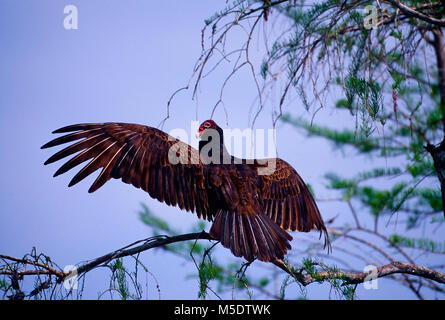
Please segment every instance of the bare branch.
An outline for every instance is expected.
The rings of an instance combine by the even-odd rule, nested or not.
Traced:
[[[305,273],[301,270],[295,269],[281,260],[277,260],[274,264],[296,279],[300,283],[305,286],[314,282],[326,281],[330,279],[339,279],[344,281],[344,284],[358,284],[367,281],[372,271],[366,272],[358,272],[356,273],[339,270],[318,272],[314,274]],[[398,273],[417,276],[435,281],[439,283],[445,284],[445,274],[425,267],[405,263],[397,261],[395,261],[388,264],[378,267],[374,275],[378,278]]]
[[[198,233],[191,233],[174,236],[166,236],[164,235],[152,237],[137,241],[127,246],[97,258],[78,267],[76,271],[78,275],[85,273],[101,265],[106,264],[115,259],[134,255],[153,248],[160,247],[173,243],[191,240],[205,239],[208,240],[215,240],[207,232],[200,232]],[[12,257],[5,255],[0,255],[0,258],[14,262],[43,268],[45,270],[27,270],[19,271],[8,268],[0,269],[0,274],[7,274],[5,275],[16,274],[17,276],[34,275],[39,274],[56,275],[59,283],[71,275],[73,271],[67,272],[53,268],[40,262],[35,262],[31,260]],[[137,244],[143,242],[140,246],[133,247]]]
[[[387,0],[387,1],[407,15],[414,17],[437,26],[444,27],[445,27],[445,20],[437,19],[419,12],[397,0]]]

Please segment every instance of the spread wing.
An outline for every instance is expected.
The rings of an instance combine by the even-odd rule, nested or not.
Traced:
[[[275,160],[275,170],[271,170],[269,174],[260,175],[262,184],[262,196],[264,200],[264,208],[266,213],[270,219],[278,224],[282,229],[296,231],[307,232],[313,229],[319,230],[325,234],[326,245],[330,243],[326,228],[314,199],[308,188],[302,179],[293,167],[283,160],[279,158],[271,160]],[[256,163],[255,168],[263,166]]]
[[[44,164],[49,164],[77,153],[57,170],[54,176],[62,174],[84,162],[90,160],[72,179],[68,186],[74,185],[99,169],[102,169],[88,192],[94,192],[112,178],[120,179],[124,182],[146,191],[154,198],[169,205],[176,205],[183,209],[197,213],[198,217],[211,220],[217,208],[211,207],[207,186],[215,181],[214,189],[218,196],[228,202],[232,201],[229,183],[225,183],[225,177],[213,172],[209,173],[207,167],[201,163],[198,151],[190,146],[155,128],[136,124],[118,123],[95,123],[93,124],[80,124],[68,126],[57,130],[52,133],[69,133],[45,144],[42,148],[47,148],[71,142],[75,142],[50,157]],[[218,175],[218,181],[211,178]]]

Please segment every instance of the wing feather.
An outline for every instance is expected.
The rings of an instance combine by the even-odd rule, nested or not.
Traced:
[[[325,234],[326,243],[329,244],[329,239],[326,228],[318,208],[313,197],[305,183],[293,167],[280,158],[274,159],[276,165],[275,170],[265,175],[259,175],[261,182],[261,187],[264,204],[263,206],[268,217],[284,230],[300,231],[305,232],[316,229]],[[266,166],[268,162],[263,160],[255,162],[253,166],[257,169]]]
[[[103,163],[107,161],[108,152],[111,148],[117,144],[116,140],[115,142],[111,142],[96,156],[83,168],[74,176],[68,186],[70,187],[76,184],[97,170],[102,166],[103,166]],[[104,153],[107,156],[103,157]]]
[[[103,148],[103,145],[110,141],[110,137],[103,139],[91,147],[83,151],[74,157],[72,158],[64,164],[55,172],[54,177],[64,173],[82,163],[94,157],[97,152]]]

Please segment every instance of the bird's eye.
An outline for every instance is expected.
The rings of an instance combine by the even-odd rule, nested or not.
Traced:
[[[211,127],[210,126],[210,123],[206,122],[205,124],[204,122],[204,127],[207,128]]]

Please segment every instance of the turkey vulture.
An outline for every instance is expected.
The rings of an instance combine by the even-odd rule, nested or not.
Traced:
[[[69,133],[42,145],[42,149],[77,141],[51,156],[45,165],[77,153],[54,173],[54,177],[64,173],[87,160],[92,160],[72,178],[69,187],[74,185],[92,173],[101,168],[101,172],[89,189],[90,193],[95,191],[112,178],[119,179],[145,191],[153,198],[165,203],[196,213],[198,217],[213,221],[209,234],[213,238],[219,241],[237,257],[244,257],[248,262],[257,259],[267,262],[282,259],[291,247],[289,243],[292,238],[285,230],[308,232],[312,229],[317,229],[325,235],[325,247],[330,241],[323,221],[316,204],[306,185],[293,167],[280,158],[252,160],[239,159],[230,155],[224,146],[223,131],[213,120],[207,120],[201,124],[197,134],[200,138],[199,151],[162,131],[152,127],[137,124],[119,123],[94,123],[70,125],[54,131],[53,133]],[[259,175],[259,170],[267,168],[270,161],[275,162],[274,170]]]

